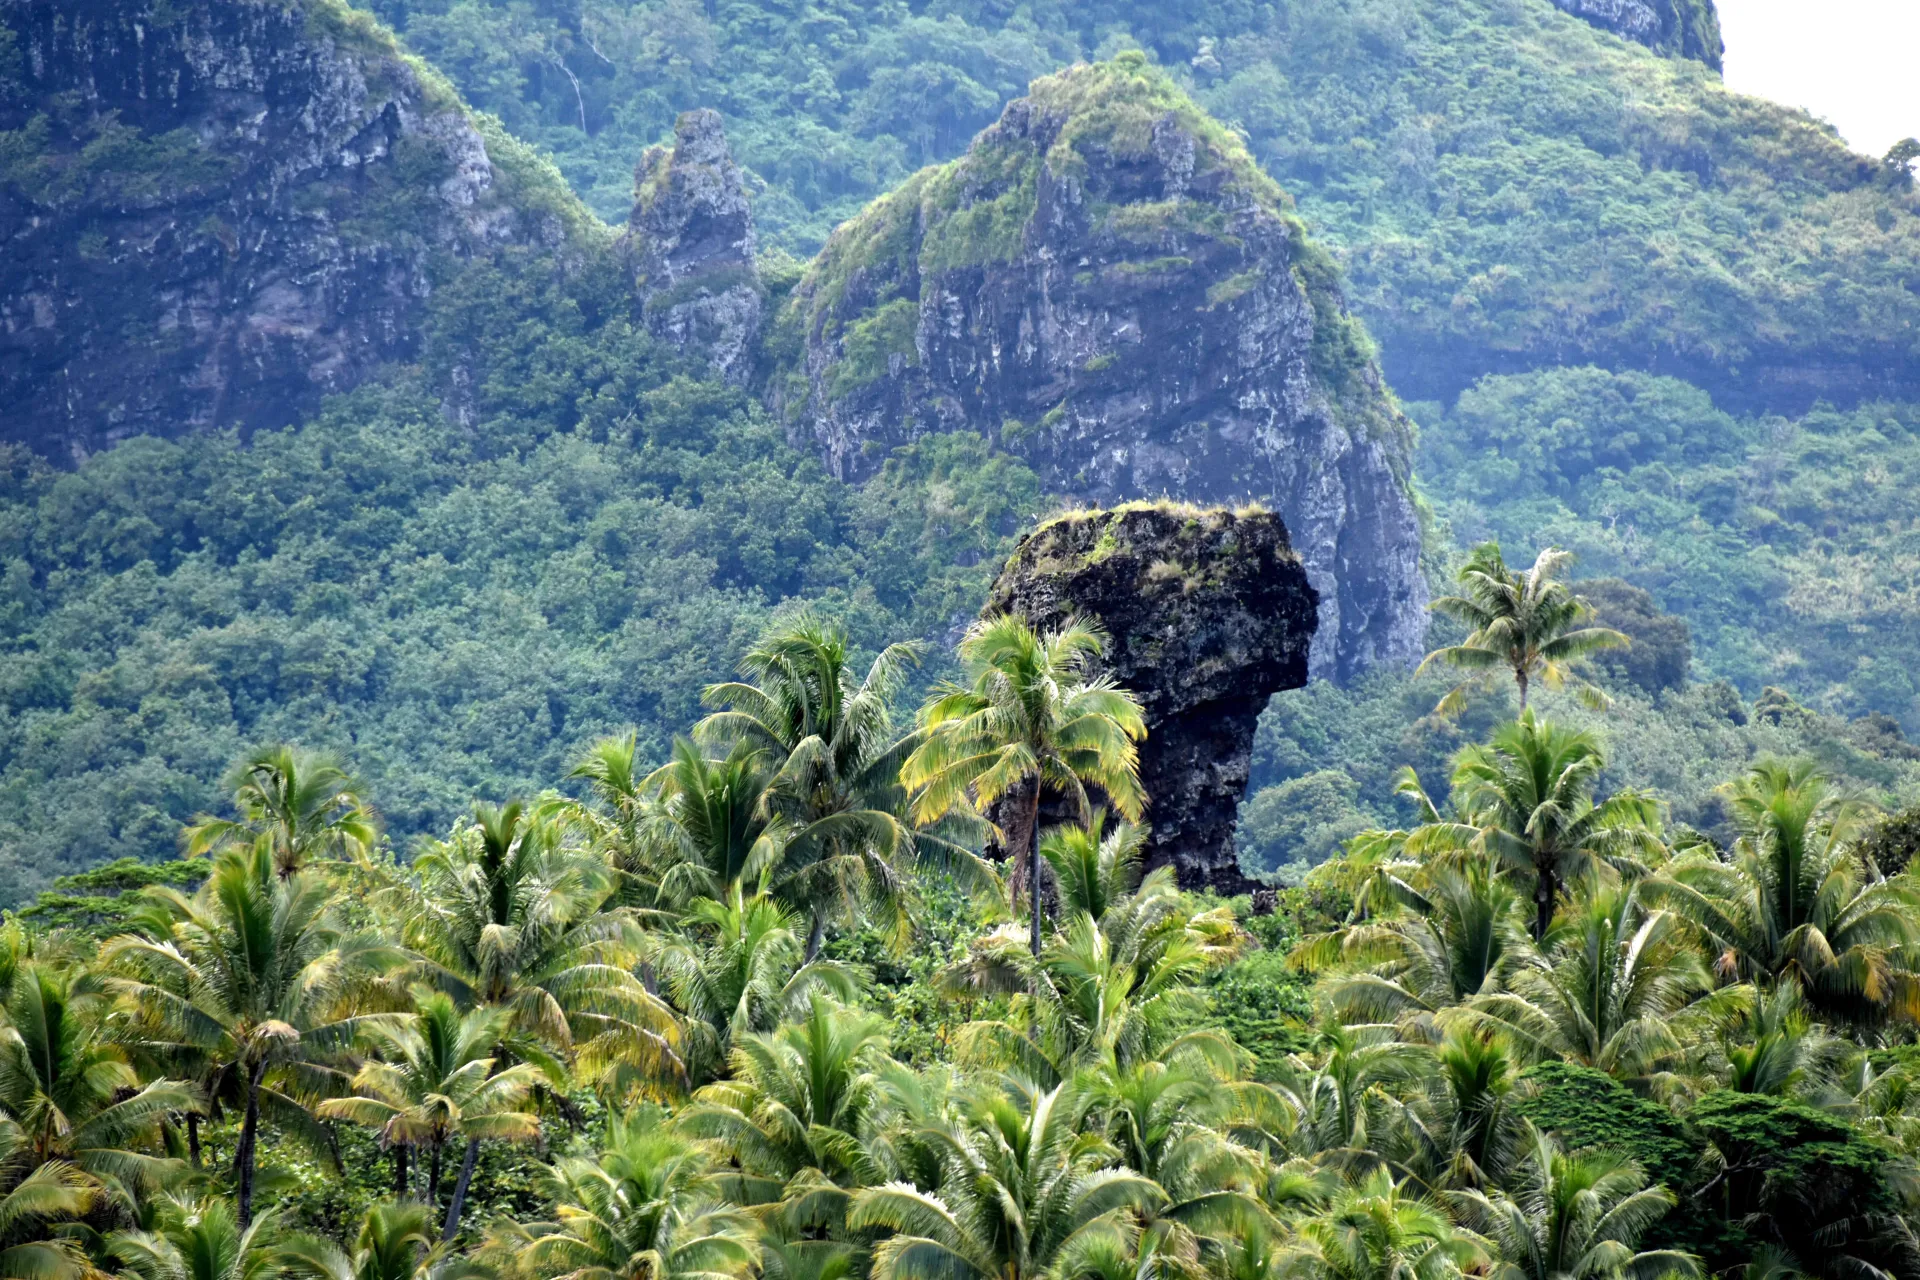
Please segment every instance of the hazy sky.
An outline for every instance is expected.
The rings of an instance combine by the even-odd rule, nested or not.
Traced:
[[[1725,42],[1725,83],[1738,91],[1805,108],[1835,125],[1855,150],[1878,156],[1903,137],[1920,136],[1920,0],[1717,0]]]

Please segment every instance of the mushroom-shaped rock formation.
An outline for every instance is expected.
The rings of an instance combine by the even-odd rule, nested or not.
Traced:
[[[1418,519],[1409,489],[1411,429],[1382,382],[1365,329],[1346,309],[1333,260],[1309,239],[1284,192],[1255,165],[1241,141],[1140,58],[1128,56],[1042,78],[954,163],[923,171],[835,232],[783,305],[769,335],[769,395],[795,440],[818,448],[836,474],[853,479],[875,471],[892,448],[936,431],[981,431],[1034,466],[1049,489],[1104,504],[1159,495],[1211,504],[1258,500],[1281,514],[1320,601],[1313,674],[1341,678],[1368,666],[1416,659],[1427,624]]]
[[[703,352],[716,371],[732,382],[744,381],[761,327],[764,293],[755,268],[755,233],[741,168],[732,158],[718,112],[705,109],[686,112],[677,119],[673,148],[650,147],[635,170],[635,200],[622,246],[633,273],[650,332],[677,347]]]
[[[1109,635],[1106,670],[1141,701],[1149,731],[1140,753],[1141,778],[1149,797],[1147,866],[1174,865],[1181,886],[1235,893],[1249,887],[1238,866],[1234,837],[1237,807],[1247,785],[1256,723],[1272,693],[1305,684],[1318,600],[1279,516],[1262,510],[1205,509],[1174,503],[1132,503],[1117,508],[1069,513],[1045,523],[1022,540],[992,588],[986,612],[1020,614],[1041,631],[1057,627],[1071,615],[1098,622]]]

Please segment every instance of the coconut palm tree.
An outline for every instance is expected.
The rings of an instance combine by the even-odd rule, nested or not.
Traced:
[[[194,1202],[170,1200],[160,1203],[151,1229],[117,1232],[107,1237],[107,1250],[120,1261],[122,1274],[140,1280],[271,1280],[281,1272],[282,1254],[275,1238],[276,1224],[273,1214],[263,1214],[249,1226],[239,1222],[235,1208],[222,1199],[210,1198]]]
[[[1005,797],[1019,801],[1004,841],[1011,857],[1025,851],[1031,912],[1030,952],[1039,957],[1043,944],[1039,817],[1042,790],[1050,788],[1070,799],[1086,824],[1094,817],[1088,787],[1097,787],[1120,815],[1137,822],[1147,801],[1138,781],[1137,741],[1146,733],[1139,702],[1104,676],[1091,675],[1090,667],[1105,651],[1105,638],[1094,626],[1074,618],[1042,636],[1019,617],[1002,615],[973,624],[958,648],[968,684],[943,683],[921,712],[924,738],[904,763],[901,781],[915,793],[911,811],[916,821],[931,822],[960,809],[986,810]]]
[[[1727,861],[1704,849],[1679,858],[1646,888],[1649,898],[1681,915],[1710,941],[1715,969],[1723,978],[1795,985],[1812,1008],[1828,1019],[1855,1025],[1920,1016],[1920,983],[1907,958],[1920,936],[1920,890],[1904,877],[1870,881],[1850,848],[1860,816],[1811,763],[1762,760],[1726,790],[1740,834]]]
[[[1485,993],[1470,1003],[1473,1014],[1537,1058],[1565,1058],[1628,1079],[1644,1079],[1682,1050],[1672,1026],[1675,1015],[1712,985],[1685,923],[1670,911],[1645,908],[1639,884],[1594,885],[1573,900],[1549,932],[1537,956],[1510,980],[1510,991]]]
[[[101,1183],[63,1160],[35,1162],[32,1145],[13,1118],[0,1115],[0,1275],[31,1280],[83,1280],[89,1273],[86,1256],[69,1232],[103,1200]]]
[[[974,854],[929,832],[916,832],[905,819],[907,797],[900,783],[901,765],[918,741],[895,730],[891,707],[907,673],[920,660],[917,644],[891,644],[876,657],[864,678],[855,678],[844,627],[806,616],[768,632],[742,659],[741,671],[749,680],[712,685],[703,693],[707,705],[724,708],[700,722],[696,737],[759,750],[771,765],[762,807],[786,830],[781,855],[768,887],[773,895],[810,919],[806,958],[817,958],[826,920],[865,914],[903,943],[906,935],[904,859],[929,862],[965,876],[975,890],[997,890],[997,876]]]
[[[167,1114],[196,1110],[203,1102],[186,1083],[163,1079],[141,1084],[125,1048],[111,1037],[107,1023],[112,1004],[103,978],[87,972],[30,962],[20,968],[4,1003],[5,1023],[0,1026],[0,1121],[8,1125],[10,1150],[6,1162],[17,1194],[19,1181],[49,1163],[72,1167],[94,1180],[110,1179],[148,1187],[166,1173],[169,1162],[136,1149],[156,1139]]]
[[[1376,1167],[1336,1193],[1324,1209],[1297,1224],[1290,1270],[1324,1280],[1451,1280],[1479,1264],[1485,1253],[1476,1237],[1455,1227],[1443,1210],[1396,1184],[1385,1167]]]
[[[647,838],[647,828],[656,810],[646,785],[648,775],[639,762],[637,734],[630,732],[596,740],[588,746],[566,776],[585,783],[592,803],[564,800],[551,805],[552,816],[584,833],[589,847],[607,863],[618,881],[610,903],[631,908],[651,908],[661,900],[661,877],[665,869],[660,863],[656,842]]]
[[[1059,896],[1062,916],[1085,914],[1097,923],[1103,920],[1110,908],[1132,897],[1141,883],[1141,864],[1148,832],[1145,827],[1123,821],[1106,831],[1106,811],[1101,810],[1085,826],[1063,825],[1048,828],[1041,841],[1040,854],[1051,869]]]
[[[1069,1085],[1047,1091],[1015,1096],[990,1091],[971,1100],[959,1124],[929,1137],[942,1154],[937,1185],[927,1188],[899,1182],[864,1189],[855,1194],[847,1219],[850,1229],[891,1231],[873,1250],[873,1280],[1035,1280],[1050,1273],[1094,1237],[1109,1237],[1132,1212],[1155,1210],[1166,1203],[1166,1194],[1151,1178],[1115,1165],[1105,1140],[1084,1129],[1085,1104]]]
[[[1491,870],[1486,859],[1476,857],[1420,868],[1403,865],[1378,869],[1369,887],[1370,916],[1300,943],[1289,958],[1298,966],[1327,973],[1324,995],[1342,1016],[1357,1021],[1402,1021],[1426,1038],[1435,1037],[1434,1015],[1479,996],[1501,991],[1531,953],[1517,893]]]
[[[1562,1152],[1551,1136],[1535,1133],[1528,1153],[1502,1193],[1462,1192],[1456,1201],[1490,1241],[1498,1261],[1490,1274],[1500,1280],[1654,1280],[1659,1277],[1698,1276],[1698,1261],[1686,1254],[1668,1250],[1634,1251],[1640,1235],[1675,1203],[1674,1195],[1662,1186],[1649,1187],[1642,1169],[1629,1157],[1608,1151]]]
[[[679,932],[654,937],[647,955],[677,1009],[683,1013],[687,1067],[697,1083],[719,1074],[740,1037],[769,1031],[803,1011],[817,993],[851,1001],[860,985],[852,971],[830,961],[806,962],[796,916],[764,893],[748,898],[737,883],[725,902],[700,897],[689,906]]]
[[[1195,1024],[1204,1021],[1205,999],[1196,984],[1207,972],[1236,958],[1246,942],[1225,907],[1198,911],[1176,891],[1169,867],[1148,875],[1136,893],[1108,904],[1100,921],[1083,912],[1068,918],[1036,960],[1028,953],[1015,927],[1001,928],[975,943],[967,957],[947,970],[940,981],[949,991],[973,996],[1014,995],[1009,1017],[972,1022],[961,1030],[961,1056],[977,1064],[1009,1067],[1048,1087],[1082,1069],[1158,1060],[1186,1048],[1211,1053],[1218,1061],[1231,1061],[1235,1050],[1221,1035]]]
[[[1283,1091],[1300,1117],[1293,1144],[1301,1154],[1372,1162],[1366,1151],[1374,1125],[1371,1103],[1385,1096],[1386,1087],[1399,1088],[1421,1079],[1433,1069],[1433,1056],[1427,1047],[1405,1042],[1391,1024],[1346,1024],[1330,1018],[1317,1029],[1308,1052],[1292,1057]]]
[[[1658,832],[1658,809],[1650,797],[1624,790],[1596,804],[1591,793],[1606,762],[1596,740],[1587,732],[1564,729],[1529,712],[1498,730],[1490,744],[1462,750],[1452,779],[1460,810],[1450,821],[1426,805],[1433,818],[1407,837],[1406,849],[1417,856],[1450,855],[1487,856],[1530,889],[1534,905],[1532,933],[1537,942],[1546,936],[1567,883],[1608,868],[1636,874],[1643,870],[1641,859],[1658,857],[1663,851]]]
[[[380,1130],[382,1142],[396,1152],[396,1194],[407,1194],[407,1150],[424,1147],[429,1161],[427,1204],[439,1205],[443,1153],[449,1141],[463,1141],[464,1154],[441,1236],[451,1241],[458,1229],[481,1141],[527,1141],[539,1135],[538,1120],[524,1109],[524,1098],[540,1076],[540,1069],[527,1061],[495,1070],[500,1049],[510,1031],[511,1010],[487,1005],[460,1014],[450,996],[436,992],[418,992],[416,1012],[406,1020],[368,1023],[361,1031],[362,1044],[380,1055],[365,1061],[350,1081],[356,1095],[322,1101],[315,1110],[323,1119],[342,1119]],[[558,1063],[547,1062],[549,1078],[558,1086],[563,1073]]]
[[[1136,1217],[1161,1236],[1153,1245],[1160,1264],[1171,1265],[1176,1258],[1218,1257],[1224,1238],[1268,1216],[1262,1201],[1270,1165],[1259,1151],[1238,1141],[1237,1133],[1250,1131],[1264,1138],[1293,1122],[1279,1094],[1261,1084],[1224,1077],[1202,1055],[1187,1053],[1168,1063],[1154,1061],[1101,1069],[1082,1077],[1091,1104],[1089,1114],[1118,1152],[1122,1164],[1153,1180],[1167,1194],[1166,1202],[1136,1209]]]
[[[775,1031],[737,1036],[732,1052],[732,1078],[703,1087],[680,1123],[687,1132],[714,1141],[736,1164],[754,1188],[735,1197],[748,1203],[787,1199],[804,1184],[820,1200],[822,1180],[844,1190],[878,1180],[879,1169],[864,1140],[883,1099],[880,1070],[886,1063],[886,1021],[878,1016],[845,1008],[815,993],[800,1020],[783,1022]],[[844,1197],[835,1197],[833,1217],[844,1216]]]
[[[1434,1051],[1433,1069],[1424,1075],[1424,1086],[1410,1095],[1378,1143],[1382,1153],[1428,1193],[1499,1186],[1521,1155],[1530,1135],[1520,1109],[1519,1086],[1522,1068],[1505,1039],[1473,1026],[1450,1026]]]
[[[1542,549],[1532,568],[1515,572],[1507,567],[1497,543],[1487,542],[1474,548],[1457,576],[1461,594],[1436,598],[1431,607],[1465,624],[1470,632],[1462,643],[1433,651],[1421,662],[1419,673],[1438,663],[1474,673],[1443,697],[1435,713],[1451,716],[1463,708],[1470,694],[1501,674],[1511,674],[1517,686],[1521,711],[1527,710],[1530,688],[1536,681],[1551,689],[1571,685],[1583,702],[1597,708],[1609,705],[1605,694],[1577,675],[1572,664],[1585,655],[1630,643],[1624,634],[1607,628],[1585,625],[1593,610],[1560,580],[1573,560],[1571,553],[1554,548]]]
[[[187,854],[196,856],[262,840],[270,847],[276,873],[286,879],[316,859],[365,857],[378,837],[373,812],[359,795],[358,787],[333,756],[282,745],[266,749],[239,763],[228,777],[239,819],[204,818],[185,831]]]
[[[753,1219],[726,1202],[709,1147],[674,1130],[654,1107],[642,1106],[614,1119],[599,1158],[566,1157],[549,1170],[548,1191],[555,1207],[552,1220],[524,1224],[504,1223],[490,1242],[487,1253],[507,1256],[521,1274],[537,1277],[576,1277],[595,1280],[742,1280],[753,1273],[760,1256]]]
[[[428,848],[414,862],[417,884],[396,884],[382,906],[414,954],[413,977],[448,994],[462,1010],[488,1006],[509,1010],[514,1034],[572,1058],[588,1076],[636,1072],[653,1083],[684,1080],[676,1015],[633,973],[643,948],[640,930],[628,911],[610,904],[616,887],[604,861],[562,846],[562,829],[556,821],[529,817],[519,803],[477,808],[475,821]]]
[[[162,932],[110,940],[105,952],[136,1033],[163,1052],[189,1051],[233,1074],[241,1090],[243,1121],[235,1153],[239,1224],[244,1229],[252,1224],[255,1154],[263,1105],[295,1133],[313,1134],[310,1114],[299,1098],[304,1089],[278,1089],[269,1071],[296,1069],[320,1056],[348,1048],[365,1020],[352,998],[360,981],[402,962],[401,952],[380,939],[346,935],[330,912],[331,891],[306,872],[280,877],[272,846],[263,840],[219,855],[207,879],[191,897],[167,887],[148,889]]]
[[[318,1280],[460,1280],[489,1274],[475,1262],[452,1255],[437,1245],[426,1206],[415,1203],[384,1203],[368,1208],[350,1250],[328,1239],[296,1235],[280,1246],[284,1274]]]
[[[673,744],[671,761],[644,780],[643,789],[658,798],[641,827],[641,836],[653,849],[651,860],[659,869],[659,902],[678,908],[699,897],[723,902],[738,887],[750,894],[758,890],[781,858],[787,830],[764,803],[772,771],[765,749],[747,742],[736,743],[722,760],[709,759],[693,742],[680,738]]]

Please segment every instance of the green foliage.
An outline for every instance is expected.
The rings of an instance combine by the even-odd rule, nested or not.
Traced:
[[[1687,1185],[1696,1175],[1697,1150],[1681,1121],[1671,1111],[1636,1094],[1605,1072],[1574,1063],[1552,1060],[1529,1069],[1525,1078],[1529,1086],[1518,1105],[1522,1113],[1537,1126],[1556,1135],[1566,1149],[1605,1148],[1631,1155],[1653,1180],[1675,1187]]]
[[[1583,573],[1620,578],[1651,593],[1659,608],[1685,617],[1701,677],[1730,679],[1750,693],[1764,684],[1792,684],[1824,708],[1851,715],[1880,710],[1912,727],[1920,722],[1920,693],[1911,676],[1920,654],[1907,645],[1920,619],[1908,582],[1913,494],[1920,479],[1920,417],[1910,405],[1865,405],[1848,412],[1818,409],[1797,420],[1739,418],[1717,409],[1704,393],[1676,380],[1586,368],[1483,379],[1447,413],[1414,407],[1422,424],[1420,472],[1439,513],[1460,540],[1495,537],[1516,548],[1553,544],[1576,552]]]
[[[648,342],[605,261],[574,273],[554,259],[516,252],[465,267],[437,288],[429,308],[423,371],[334,400],[310,423],[289,431],[132,441],[60,473],[19,449],[0,458],[0,645],[0,896],[25,901],[56,876],[119,857],[166,858],[184,819],[215,807],[223,767],[255,743],[283,740],[352,752],[397,844],[449,828],[474,792],[526,792],[559,775],[578,744],[624,725],[640,726],[642,759],[662,760],[672,728],[695,719],[699,687],[725,672],[777,608],[824,601],[845,617],[857,647],[896,635],[937,635],[974,611],[1014,531],[1040,503],[1033,474],[972,436],[932,438],[903,452],[860,490],[832,481],[737,390],[688,378]],[[429,386],[465,387],[448,407]]]
[[[1350,837],[1371,824],[1369,816],[1356,805],[1358,785],[1343,769],[1321,769],[1258,791],[1241,810],[1238,840],[1242,865],[1251,871],[1276,873],[1282,883],[1298,884],[1308,870],[1338,853]]]
[[[27,906],[17,913],[20,919],[31,922],[36,928],[66,930],[101,939],[126,931],[129,924],[129,910],[136,905],[138,892],[156,884],[190,888],[207,875],[207,864],[204,860],[182,859],[159,863],[124,857],[82,872],[58,877]]]

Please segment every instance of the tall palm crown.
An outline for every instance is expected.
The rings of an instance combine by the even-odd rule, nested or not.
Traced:
[[[912,811],[916,819],[929,822],[957,809],[984,810],[1010,794],[1023,800],[1006,841],[1010,855],[1025,853],[1031,911],[1030,950],[1037,957],[1042,949],[1043,898],[1040,889],[1039,814],[1042,789],[1050,788],[1072,800],[1087,823],[1094,812],[1087,788],[1096,786],[1123,817],[1138,821],[1147,801],[1138,779],[1137,741],[1146,734],[1140,703],[1105,676],[1090,675],[1090,666],[1105,652],[1105,639],[1093,625],[1075,619],[1042,636],[1018,616],[1002,615],[973,624],[958,648],[969,683],[942,685],[921,712],[925,738],[904,763],[901,781],[915,792]]]
[[[1051,830],[1043,843],[1060,877],[1062,904],[1067,916],[1036,958],[1010,927],[991,932],[942,975],[941,982],[953,994],[1014,996],[1010,1017],[972,1022],[961,1030],[962,1051],[974,1062],[1011,1068],[1049,1087],[1085,1068],[1125,1067],[1191,1047],[1230,1062],[1234,1052],[1217,1033],[1203,1028],[1205,1001],[1195,985],[1205,973],[1238,957],[1247,941],[1227,907],[1200,908],[1178,891],[1171,867],[1158,868],[1128,890],[1137,865],[1137,830],[1124,824],[1103,839],[1099,821],[1092,830],[1068,827]]]
[[[937,1186],[926,1190],[904,1182],[858,1191],[847,1217],[854,1230],[881,1228],[893,1231],[874,1251],[873,1280],[1038,1280],[1094,1237],[1124,1231],[1130,1211],[1154,1209],[1166,1202],[1166,1193],[1146,1176],[1117,1165],[1106,1141],[1084,1127],[1085,1104],[1070,1086],[1016,1097],[991,1092],[972,1099],[957,1124],[926,1136],[942,1156]]]
[[[709,759],[692,741],[675,740],[669,762],[649,775],[642,784],[643,791],[655,798],[639,830],[658,885],[656,902],[678,908],[698,897],[724,901],[736,888],[756,892],[782,857],[787,830],[763,802],[773,772],[766,749],[747,742],[735,743],[723,759]]]
[[[351,1081],[355,1096],[323,1100],[315,1110],[322,1118],[341,1119],[379,1129],[384,1144],[400,1149],[423,1146],[429,1154],[428,1203],[438,1204],[443,1150],[450,1141],[465,1140],[466,1154],[447,1220],[448,1239],[457,1229],[481,1140],[528,1140],[539,1134],[538,1120],[523,1109],[523,1100],[540,1073],[534,1065],[522,1062],[495,1071],[496,1055],[510,1028],[511,1012],[498,1006],[485,1006],[460,1014],[450,996],[435,992],[420,992],[415,1013],[403,1019],[370,1023],[360,1032],[363,1045],[379,1053],[362,1064]],[[404,1170],[404,1153],[395,1162]]]
[[[765,813],[784,828],[783,846],[770,883],[773,894],[810,918],[807,958],[817,956],[825,919],[862,910],[903,943],[907,926],[900,859],[909,853],[965,874],[977,887],[991,887],[995,878],[976,857],[952,843],[913,829],[905,820],[906,794],[900,783],[901,765],[917,742],[895,730],[891,708],[909,669],[918,663],[918,645],[891,644],[876,657],[863,678],[855,677],[844,627],[807,617],[766,634],[740,662],[748,681],[711,685],[702,696],[707,705],[726,708],[707,717],[696,729],[697,736],[761,751],[772,768],[762,802]]]
[[[681,1074],[674,1014],[635,977],[632,967],[640,951],[640,933],[627,911],[610,905],[615,885],[603,861],[561,846],[557,824],[527,817],[520,804],[478,808],[475,822],[420,855],[413,864],[419,883],[394,885],[389,906],[418,958],[413,969],[422,981],[448,993],[463,1010],[489,1004],[510,1011],[513,1029],[563,1054],[572,1052],[588,1070],[622,1064],[663,1079]]]
[[[357,786],[333,757],[278,745],[241,762],[229,776],[239,820],[204,819],[186,830],[188,853],[195,855],[261,840],[270,847],[276,872],[285,879],[316,859],[362,857],[372,846],[378,834],[372,811],[359,796]]]
[[[869,1124],[883,1103],[879,1070],[886,1062],[885,1020],[814,995],[800,1020],[786,1023],[773,1031],[737,1037],[732,1054],[732,1078],[703,1087],[682,1123],[689,1132],[713,1140],[742,1168],[743,1202],[790,1200],[804,1192],[812,1197],[816,1221],[822,1208],[844,1213],[843,1197],[827,1206],[820,1180],[852,1188],[876,1180],[877,1165],[865,1145]]]
[[[1706,935],[1716,952],[1715,964],[1724,976],[1796,985],[1812,1007],[1835,1019],[1864,1025],[1889,1016],[1920,1018],[1920,983],[1907,958],[1920,936],[1920,893],[1906,878],[1870,879],[1852,845],[1861,816],[1809,762],[1762,761],[1726,790],[1740,834],[1726,862],[1704,851],[1679,859],[1647,889]]]
[[[1586,703],[1606,706],[1605,695],[1574,673],[1573,663],[1584,655],[1630,643],[1618,630],[1585,625],[1593,611],[1581,597],[1574,595],[1560,579],[1572,562],[1572,554],[1552,547],[1541,551],[1531,569],[1515,571],[1507,567],[1496,542],[1476,546],[1457,576],[1461,594],[1437,598],[1431,607],[1467,625],[1471,631],[1461,644],[1433,651],[1421,664],[1420,672],[1437,663],[1475,673],[1445,696],[1435,710],[1445,716],[1458,712],[1472,692],[1508,672],[1517,684],[1521,710],[1526,710],[1531,685],[1537,681],[1552,689],[1571,684]]]
[[[122,1264],[123,1274],[142,1280],[273,1280],[281,1271],[280,1251],[274,1239],[276,1223],[269,1214],[248,1225],[225,1200],[209,1198],[194,1204],[170,1199],[161,1203],[151,1229],[117,1232],[108,1238],[108,1249]]]
[[[318,1280],[454,1280],[458,1277],[482,1277],[489,1273],[436,1247],[426,1207],[415,1203],[386,1203],[373,1205],[365,1215],[350,1250],[330,1240],[298,1235],[280,1246],[286,1274]]]
[[[740,1280],[753,1273],[760,1256],[752,1219],[725,1202],[711,1149],[674,1131],[656,1110],[641,1106],[613,1120],[600,1158],[569,1157],[558,1160],[549,1172],[549,1191],[555,1205],[555,1219],[524,1225],[504,1224],[489,1251],[509,1254],[524,1275],[577,1277],[581,1280]]]
[[[853,973],[828,960],[805,961],[795,915],[764,893],[747,898],[736,884],[725,901],[697,898],[685,914],[681,931],[653,939],[647,954],[684,1019],[687,1068],[697,1083],[721,1074],[737,1039],[750,1033],[770,1031],[783,1020],[799,1013],[817,991],[850,1000],[858,991]]]
[[[1644,1079],[1681,1050],[1670,1024],[1675,1014],[1713,984],[1698,958],[1683,921],[1670,911],[1646,908],[1639,885],[1597,885],[1574,900],[1550,930],[1536,959],[1511,979],[1509,993],[1489,993],[1473,1003],[1474,1011],[1536,1055],[1561,1057],[1629,1079]]]
[[[6,1023],[0,1026],[0,1120],[15,1136],[13,1170],[23,1176],[52,1160],[70,1163],[95,1178],[115,1178],[133,1185],[149,1182],[163,1164],[126,1149],[153,1132],[167,1112],[191,1110],[201,1104],[194,1090],[179,1081],[157,1080],[142,1087],[124,1049],[109,1036],[106,1021],[110,1006],[104,982],[97,976],[30,963],[18,974],[4,1004]]]
[[[1298,1224],[1295,1250],[1296,1270],[1326,1280],[1452,1280],[1485,1256],[1475,1237],[1457,1230],[1444,1211],[1395,1184],[1385,1168],[1377,1168],[1338,1193],[1323,1211]]]
[[[1567,882],[1605,866],[1634,871],[1637,857],[1659,853],[1658,810],[1650,798],[1626,790],[1595,804],[1592,793],[1606,760],[1592,735],[1562,728],[1527,711],[1497,732],[1489,745],[1469,747],[1459,755],[1453,780],[1461,811],[1449,821],[1429,803],[1423,805],[1428,822],[1409,836],[1405,847],[1414,854],[1481,853],[1526,882],[1534,901],[1533,937],[1544,939]]]
[[[1296,966],[1328,972],[1327,997],[1343,1016],[1360,1021],[1395,1021],[1420,1028],[1420,1038],[1431,1038],[1435,1014],[1480,995],[1500,991],[1530,953],[1517,893],[1481,859],[1377,868],[1368,887],[1369,916],[1299,943],[1291,957]]]
[[[1691,1277],[1700,1274],[1696,1260],[1683,1253],[1662,1250],[1637,1252],[1634,1247],[1642,1233],[1674,1204],[1674,1195],[1663,1187],[1651,1186],[1639,1166],[1625,1155],[1606,1151],[1563,1153],[1551,1137],[1535,1133],[1530,1150],[1505,1194],[1463,1193],[1458,1202],[1497,1247],[1499,1261],[1490,1274],[1500,1280],[1614,1280],[1618,1277]]]
[[[125,935],[108,943],[108,958],[125,975],[114,984],[126,995],[137,1031],[163,1049],[186,1048],[230,1068],[241,1083],[245,1111],[236,1154],[241,1225],[251,1222],[254,1153],[263,1105],[298,1133],[308,1128],[308,1113],[295,1091],[278,1089],[266,1076],[271,1067],[297,1065],[349,1046],[361,1021],[350,998],[359,980],[402,959],[397,950],[379,941],[346,935],[331,913],[329,890],[307,873],[279,877],[271,845],[260,842],[222,854],[192,897],[165,887],[146,891],[155,908],[145,936]]]

